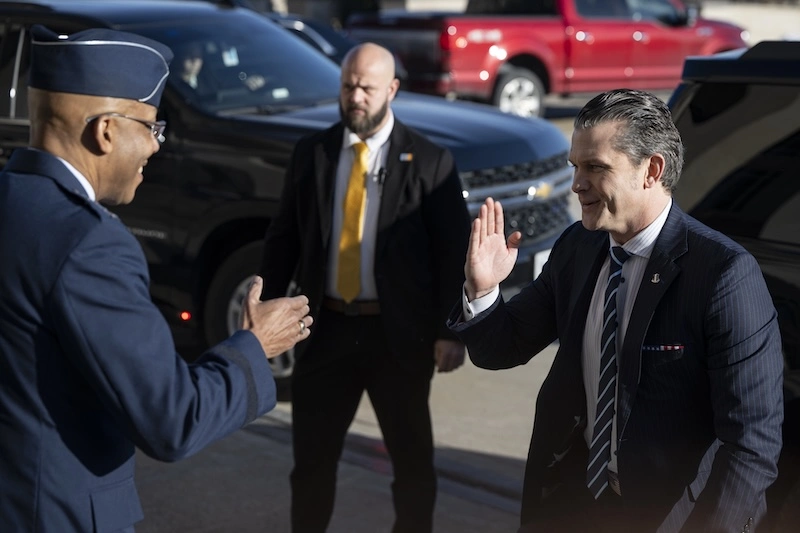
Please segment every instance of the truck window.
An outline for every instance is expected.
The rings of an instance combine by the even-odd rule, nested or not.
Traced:
[[[686,19],[685,10],[681,14],[676,7],[667,0],[628,0],[629,9],[634,20],[650,20],[657,21],[670,26],[676,26]]]
[[[575,0],[575,6],[578,14],[586,18],[602,18],[625,19],[631,18],[628,6],[625,0]]]
[[[555,0],[469,0],[465,13],[469,14],[492,15],[557,15],[558,13]]]

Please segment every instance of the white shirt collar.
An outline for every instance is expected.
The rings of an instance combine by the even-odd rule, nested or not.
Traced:
[[[68,170],[72,173],[82,186],[91,200],[94,201],[96,200],[96,195],[94,190],[88,180],[73,166],[67,161],[60,157],[54,156],[65,165]]]
[[[646,258],[650,257],[656,241],[664,226],[673,202],[671,197],[666,206],[654,221],[628,241],[623,245],[621,245],[626,252],[631,255],[635,255]],[[609,234],[609,247],[620,246]]]
[[[373,153],[387,142],[393,128],[395,120],[391,108],[387,112],[388,119],[384,125],[373,135],[365,140],[370,152]],[[349,150],[353,145],[363,141],[358,136],[346,127],[345,128],[342,150]]]

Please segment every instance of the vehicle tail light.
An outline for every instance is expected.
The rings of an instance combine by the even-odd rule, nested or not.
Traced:
[[[451,52],[453,48],[453,44],[457,30],[455,26],[450,25],[442,29],[439,38],[439,46],[441,54],[441,72],[449,72],[451,69],[450,62],[451,56]]]
[[[444,52],[452,50],[453,43],[452,42],[452,38],[456,30],[454,26],[449,26],[444,28],[440,34],[439,40],[439,44],[440,50]]]

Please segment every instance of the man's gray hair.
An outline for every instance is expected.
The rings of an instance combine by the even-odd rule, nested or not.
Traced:
[[[620,122],[623,126],[613,141],[614,148],[627,155],[632,163],[638,165],[646,158],[657,153],[665,158],[665,168],[661,179],[663,186],[673,193],[681,175],[684,159],[684,149],[683,144],[668,107],[661,99],[648,92],[628,89],[617,89],[600,94],[588,102],[577,115],[574,122],[575,129],[588,129],[607,122]]]

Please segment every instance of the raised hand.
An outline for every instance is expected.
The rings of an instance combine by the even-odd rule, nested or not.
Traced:
[[[513,232],[506,241],[504,233],[504,221],[502,205],[491,198],[487,198],[485,202],[480,208],[479,216],[473,221],[465,268],[466,287],[467,297],[471,300],[489,293],[511,273],[517,258],[518,250],[522,235],[519,231]]]
[[[273,358],[293,347],[296,343],[308,337],[313,320],[309,313],[308,299],[305,295],[277,298],[264,301],[260,300],[263,283],[261,276],[255,276],[247,297],[244,302],[242,316],[242,328],[252,331],[260,342],[264,351],[268,358]]]

